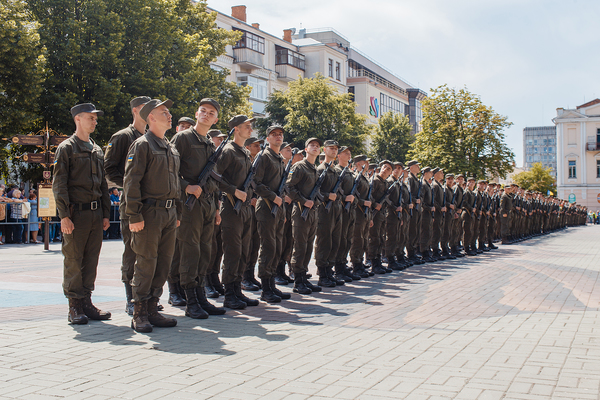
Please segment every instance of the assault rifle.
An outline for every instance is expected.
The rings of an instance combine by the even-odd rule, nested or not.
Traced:
[[[214,171],[214,167],[216,164],[222,152],[224,147],[230,139],[235,129],[232,129],[229,133],[226,139],[222,141],[215,151],[209,158],[205,166],[199,175],[197,185],[204,188],[209,177],[209,176],[213,176],[216,180],[220,180],[220,176]],[[185,205],[190,212],[193,208],[197,199],[195,195],[189,194],[187,199]]]
[[[287,191],[286,183],[292,164],[294,156],[298,153],[298,149],[293,149],[292,156],[289,161],[285,169],[280,183],[276,192],[277,196],[283,199]],[[277,214],[279,207],[277,204],[273,204],[273,207],[271,208],[271,212],[274,217]]]
[[[314,186],[309,195],[309,200],[313,201],[317,198],[323,198],[319,191],[324,180],[328,170],[332,163],[333,162],[325,163],[326,167],[325,168],[318,178]],[[301,216],[304,221],[307,220],[310,208],[306,207],[302,211]]]
[[[367,201],[371,201],[372,192],[374,183],[375,174],[374,172],[371,176],[371,179],[369,184],[369,188],[366,199]],[[366,218],[368,215],[369,207],[365,207],[364,214]]]
[[[398,180],[396,180],[388,187],[386,189],[384,193],[380,199],[376,201],[376,204],[381,204],[383,208],[383,203],[387,203],[389,202],[388,198],[392,191],[394,187],[398,184]],[[374,208],[373,215],[374,216],[375,216],[379,210],[375,209]]]
[[[341,185],[344,177],[347,172],[349,167],[347,165],[342,171],[337,181],[332,190],[332,193],[334,193],[338,194]],[[325,207],[328,213],[329,212],[334,201],[330,200],[329,200]]]
[[[351,195],[354,196],[356,193],[358,188],[358,184],[360,180],[362,174],[366,166],[367,165],[363,165],[363,167],[359,173],[358,173],[356,178],[355,178],[353,186],[349,194],[347,195]],[[348,201],[345,204],[345,208],[344,206],[345,211],[349,211],[351,206],[352,202]]]
[[[247,192],[251,185],[253,185],[253,180],[259,162],[266,148],[267,144],[266,141],[261,147],[261,151],[257,155],[244,182],[241,191]],[[237,199],[235,204],[233,208],[236,214],[239,214],[243,201],[239,199]]]
[[[418,190],[416,196],[418,200],[420,198],[420,194],[423,182],[423,175],[419,181],[419,185]],[[415,208],[418,212],[419,208],[420,203],[417,203]]]
[[[446,191],[444,187],[440,185],[442,187],[443,191],[443,197],[442,208],[446,207],[445,202],[447,195],[446,196]],[[442,217],[445,218],[445,211],[442,212]]]
[[[402,207],[402,200],[403,192],[402,188],[404,184],[403,181],[404,173],[402,173],[398,180],[400,183],[400,191],[398,203],[397,207]],[[397,214],[398,219],[402,220],[401,219],[401,211],[398,211]]]

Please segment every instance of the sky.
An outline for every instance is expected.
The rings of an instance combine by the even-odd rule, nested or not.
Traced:
[[[259,0],[208,0],[208,6],[230,16],[233,5],[247,5],[247,23],[259,22],[261,30],[280,37],[286,28],[307,29],[331,27],[349,39],[350,44],[410,84],[427,92],[443,84],[459,89],[465,87],[498,113],[507,117],[514,124],[505,131],[507,144],[514,152],[517,167],[523,165],[523,127],[550,126],[558,108],[574,108],[600,96],[600,1],[594,0],[383,0],[313,0],[291,1]]]

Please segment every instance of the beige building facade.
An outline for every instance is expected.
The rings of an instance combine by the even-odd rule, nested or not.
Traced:
[[[572,109],[557,108],[557,116],[552,120],[556,126],[557,148],[557,185],[558,197],[586,206],[591,210],[600,210],[600,99],[596,99]]]

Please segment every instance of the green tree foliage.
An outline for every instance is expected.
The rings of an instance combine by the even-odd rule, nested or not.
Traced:
[[[371,144],[370,156],[380,162],[385,159],[393,161],[407,161],[407,154],[410,148],[411,143],[414,141],[414,137],[410,134],[411,128],[408,116],[396,114],[390,111],[380,116]]]
[[[344,146],[351,146],[355,155],[364,150],[364,140],[370,136],[370,128],[366,123],[366,117],[355,112],[356,106],[349,94],[339,94],[335,88],[328,84],[327,79],[320,74],[316,74],[314,78],[303,78],[290,82],[287,90],[282,92],[276,92],[271,95],[267,108],[270,116],[267,120],[259,122],[259,129],[263,131],[273,122],[284,123],[286,141],[295,143],[297,147],[303,148],[305,140],[311,137],[316,137],[323,140],[332,139],[337,141]]]
[[[447,172],[464,173],[480,178],[494,176],[504,177],[513,170],[512,161],[515,155],[506,144],[503,130],[513,124],[507,118],[496,113],[491,107],[484,105],[479,97],[464,89],[458,90],[443,85],[432,90],[432,95],[422,101],[423,118],[422,123],[422,131],[416,134],[408,156],[418,160],[424,165],[443,167]]]
[[[531,169],[520,173],[513,176],[513,181],[526,190],[531,190],[540,192],[546,194],[549,190],[556,194],[556,182],[551,173],[553,168],[544,168],[542,164],[538,162],[533,164]]]
[[[193,2],[186,0],[27,0],[33,13],[41,25],[40,34],[42,42],[48,50],[48,71],[41,100],[43,118],[54,129],[67,135],[75,129],[69,113],[70,107],[79,102],[92,102],[106,113],[98,125],[96,140],[103,144],[116,131],[131,122],[129,100],[136,96],[145,95],[155,98],[171,98],[174,102],[172,113],[175,120],[182,116],[194,117],[198,102],[204,97],[215,97],[222,105],[219,127],[225,128],[229,116],[249,111],[248,89],[226,81],[227,71],[216,71],[208,64],[225,51],[225,46],[234,44],[239,38],[239,33],[215,28],[216,12],[208,13],[205,1]]]
[[[40,43],[38,32],[38,24],[33,21],[23,0],[7,0],[0,3],[0,138],[10,138],[16,135],[30,133],[34,124],[40,120],[38,105],[38,99],[41,93],[41,85],[45,65],[44,50]],[[0,176],[8,178],[8,171],[7,160],[18,153],[18,149],[12,146],[6,146],[6,142],[0,142]],[[19,163],[13,163],[13,169],[17,167]]]

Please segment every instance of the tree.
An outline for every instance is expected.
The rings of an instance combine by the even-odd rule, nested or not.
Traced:
[[[544,168],[542,164],[538,162],[533,164],[530,170],[522,172],[513,176],[513,181],[526,190],[531,190],[540,192],[546,194],[549,190],[556,194],[556,182],[551,173],[553,168]]]
[[[324,140],[330,139],[338,141],[342,145],[352,147],[355,154],[364,151],[364,141],[370,134],[370,128],[366,123],[366,117],[355,112],[355,104],[348,93],[341,94],[337,92],[335,88],[328,84],[328,79],[317,73],[314,78],[303,78],[290,82],[287,90],[282,92],[274,92],[271,96],[267,105],[267,110],[270,114],[267,120],[259,122],[259,128],[262,133],[273,122],[284,123],[286,141],[295,143],[298,147],[302,148],[306,139],[314,137]]]
[[[41,85],[45,64],[44,49],[41,45],[38,33],[38,24],[35,23],[22,0],[5,0],[0,5],[0,138],[9,138],[19,134],[29,134],[34,124],[40,120],[38,105],[38,100],[42,90]],[[8,179],[8,169],[7,162],[12,154],[16,156],[18,149],[3,144],[0,148],[0,175]]]
[[[466,173],[478,178],[497,176],[504,177],[513,170],[512,162],[514,154],[505,143],[504,129],[512,125],[507,118],[496,113],[491,107],[484,105],[479,97],[469,92],[466,88],[459,90],[448,88],[446,84],[432,90],[432,95],[422,101],[423,118],[422,123],[422,131],[416,134],[409,155],[425,165],[442,167],[446,172]]]
[[[229,116],[249,111],[248,89],[226,81],[227,71],[213,70],[209,63],[225,52],[225,46],[234,44],[239,38],[240,33],[216,28],[216,12],[208,13],[205,1],[192,2],[188,0],[64,0],[28,0],[30,9],[41,24],[40,31],[42,42],[48,50],[48,69],[41,101],[44,120],[55,130],[67,134],[75,129],[68,111],[75,103],[92,102],[106,114],[99,122],[95,139],[102,144],[116,131],[131,122],[129,99],[142,95],[175,101],[172,111],[174,121],[183,116],[193,117],[199,101],[208,96],[216,98],[223,106],[218,125],[225,128]]]
[[[386,159],[393,161],[406,161],[407,155],[414,137],[410,135],[411,127],[408,117],[400,114],[395,114],[390,111],[381,115],[380,117],[373,136],[370,155],[379,161]]]

